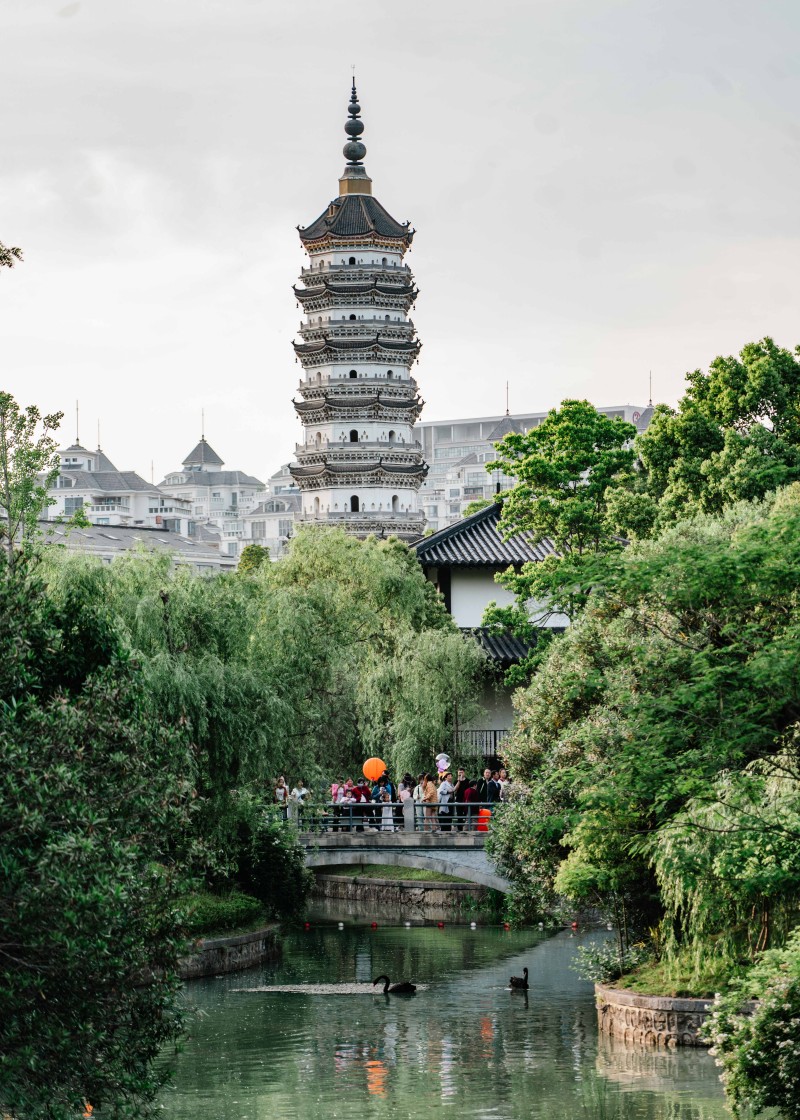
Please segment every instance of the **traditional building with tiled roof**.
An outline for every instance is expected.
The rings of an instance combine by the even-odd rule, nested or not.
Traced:
[[[364,127],[353,82],[344,150],[347,163],[339,183],[339,194],[309,226],[297,230],[310,262],[293,291],[305,315],[294,349],[303,371],[298,400],[293,402],[304,429],[290,471],[302,494],[299,521],[338,526],[358,536],[393,534],[410,541],[419,536],[425,523],[416,496],[428,469],[411,431],[423,406],[411,370],[421,347],[408,313],[418,292],[404,257],[415,234],[408,222],[397,222],[372,195],[372,183],[362,162],[367,150],[360,139]]]
[[[484,716],[467,728],[461,728],[455,749],[457,759],[470,751],[492,760],[502,754],[501,744],[513,723],[511,693],[503,681],[503,672],[528,654],[530,646],[510,632],[483,626],[484,611],[493,601],[499,606],[510,606],[515,600],[511,592],[495,582],[496,574],[511,568],[518,571],[525,563],[542,561],[557,554],[550,539],[537,540],[531,533],[523,531],[506,540],[500,528],[502,503],[495,502],[417,542],[414,547],[425,574],[441,593],[448,611],[467,637],[478,642],[495,670],[483,695]],[[540,625],[560,632],[568,622],[563,615],[551,615],[531,604],[532,622],[540,615]]]

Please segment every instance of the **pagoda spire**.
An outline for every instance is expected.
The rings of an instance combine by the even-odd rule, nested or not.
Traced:
[[[340,197],[349,194],[372,195],[372,180],[368,177],[363,161],[367,149],[360,138],[364,131],[364,124],[360,117],[361,109],[358,99],[354,77],[353,76],[350,100],[348,106],[348,118],[343,127],[348,138],[343,148],[343,153],[347,161],[343,174],[339,181]]]

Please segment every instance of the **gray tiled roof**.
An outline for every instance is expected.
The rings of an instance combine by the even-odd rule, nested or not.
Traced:
[[[205,471],[189,472],[182,485],[191,485],[195,487],[230,486],[242,485],[260,488],[264,488],[264,483],[254,477],[237,470],[229,471]],[[165,488],[170,488],[164,483]]]
[[[510,565],[519,566],[528,561],[539,561],[556,554],[555,547],[547,537],[536,544],[532,533],[523,531],[505,541],[498,526],[502,509],[501,503],[494,503],[418,542],[415,547],[419,561],[426,566],[506,567]]]
[[[97,467],[97,471],[108,472],[106,471],[117,472],[117,468],[107,457],[100,447],[98,447],[95,452]]]
[[[478,643],[490,659],[503,668],[507,668],[524,659],[535,645],[535,641],[529,643],[524,641],[506,629],[499,631],[490,627],[476,627],[472,628],[462,628],[462,634],[471,635]],[[556,633],[563,633],[563,628],[554,628],[548,632]]]
[[[531,647],[508,630],[496,631],[489,627],[476,627],[472,628],[462,628],[462,633],[472,636],[491,660],[505,668],[517,663],[526,657]]]
[[[210,446],[203,436],[198,444],[183,461],[183,465],[191,465],[206,464],[222,466],[224,462],[214,450]]]
[[[493,429],[487,438],[488,440],[493,442],[498,441],[506,435],[519,432],[522,426],[510,415],[506,414]]]
[[[321,239],[327,235],[335,237],[348,238],[375,233],[383,237],[412,240],[413,232],[409,230],[408,223],[402,224],[396,221],[375,198],[369,195],[358,195],[354,194],[340,197],[332,202],[326,210],[309,226],[298,230],[301,240],[305,242]]]
[[[63,489],[86,490],[94,490],[104,492],[124,492],[137,491],[158,494],[160,490],[157,486],[142,479],[136,472],[111,470],[90,471],[70,469],[63,471],[63,477],[67,478],[72,482],[72,486]]]
[[[69,552],[76,551],[106,559],[110,559],[143,549],[150,552],[171,555],[175,563],[193,565],[202,570],[210,571],[230,569],[236,567],[236,559],[222,555],[217,545],[218,539],[199,533],[191,538],[163,529],[151,529],[142,527],[102,526],[94,525],[88,528],[72,529],[47,521],[40,521],[39,524],[45,544],[56,544],[66,547]]]

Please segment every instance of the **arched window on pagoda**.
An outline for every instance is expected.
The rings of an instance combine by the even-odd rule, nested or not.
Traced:
[[[356,320],[357,317],[356,314],[350,314],[349,316],[349,320],[352,321]]]
[[[359,499],[357,495],[352,495],[350,501],[350,512],[359,512],[360,507],[359,503]]]
[[[355,429],[350,430],[349,437],[350,442],[358,442],[358,431]]]
[[[315,518],[319,517],[320,511],[320,501],[319,497],[314,497],[314,514]]]
[[[320,432],[317,432],[315,436],[315,445],[318,450],[321,446],[322,437]]]
[[[349,375],[350,378],[353,379],[357,378],[357,371],[355,370],[350,370]]]
[[[387,258],[385,257],[383,257],[381,262],[384,267],[387,266]]]
[[[349,265],[355,265],[356,263],[356,258],[351,256],[349,259]]]
[[[399,512],[399,501],[397,495],[393,495],[391,501],[391,508],[392,512]]]
[[[394,430],[390,430],[389,433],[388,437],[390,442],[394,442],[395,438],[396,438],[396,434]]]

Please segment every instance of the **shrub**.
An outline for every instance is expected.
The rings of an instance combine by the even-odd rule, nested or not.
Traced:
[[[233,891],[224,895],[216,895],[209,892],[198,892],[182,900],[186,913],[185,927],[188,933],[195,934],[228,931],[254,924],[265,917],[265,907],[258,899],[238,891]]]
[[[746,975],[733,983],[725,995],[717,998],[714,1011],[704,1026],[703,1032],[722,1071],[722,1079],[735,1116],[747,1114],[748,1107],[755,1114],[766,1108],[777,1108],[787,1120],[800,1119],[800,1030],[800,926],[789,938],[785,949],[767,951]],[[747,1014],[747,999],[758,1000],[753,1013]]]

